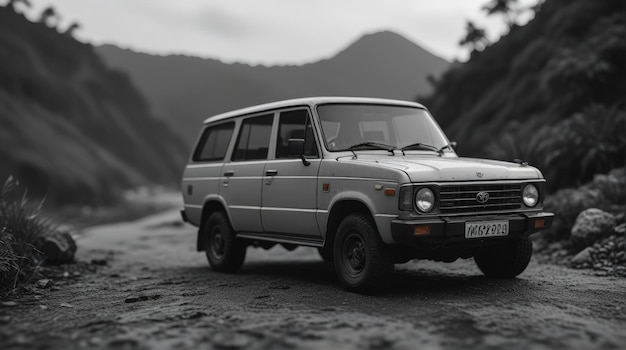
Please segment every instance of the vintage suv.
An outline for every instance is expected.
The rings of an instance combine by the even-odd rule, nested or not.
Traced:
[[[234,272],[242,266],[248,245],[268,248],[280,243],[289,250],[299,246],[317,247],[324,260],[333,262],[339,280],[347,290],[367,293],[381,291],[392,274],[394,263],[402,263],[416,258],[450,262],[460,258],[473,258],[485,276],[504,278],[515,277],[526,269],[532,254],[531,234],[549,228],[554,214],[542,211],[545,181],[540,171],[522,162],[515,163],[458,157],[453,146],[424,106],[412,102],[367,98],[317,97],[276,102],[216,115],[207,119],[183,175],[182,185],[184,201],[183,220],[199,227],[196,250],[204,251],[212,268],[217,271]]]

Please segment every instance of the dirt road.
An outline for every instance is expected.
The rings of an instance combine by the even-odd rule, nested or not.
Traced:
[[[105,259],[107,266],[94,266],[95,273],[75,274],[71,271],[56,278],[53,287],[32,288],[33,293],[19,300],[16,306],[0,306],[0,349],[66,349],[70,348],[115,349],[461,349],[626,349],[626,278],[596,277],[591,273],[533,262],[525,273],[515,280],[492,280],[484,278],[469,259],[450,264],[416,261],[397,266],[387,294],[375,297],[352,294],[341,289],[335,279],[332,266],[321,261],[315,250],[300,248],[290,253],[279,247],[268,251],[250,249],[242,272],[232,275],[211,272],[203,254],[195,252],[195,228],[170,224],[177,220],[177,212],[169,212],[131,223],[105,226],[88,230],[78,240],[80,260]]]

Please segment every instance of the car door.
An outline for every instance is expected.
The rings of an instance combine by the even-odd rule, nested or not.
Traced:
[[[278,127],[275,140],[275,156],[266,162],[262,190],[262,202],[261,215],[264,232],[307,238],[319,238],[320,234],[316,218],[317,190],[317,178],[320,162],[318,147],[314,134],[309,111],[306,107],[279,112]],[[289,143],[302,146],[297,152],[289,152]]]
[[[241,123],[235,146],[231,157],[231,161],[225,164],[222,169],[222,184],[221,193],[228,206],[231,223],[235,231],[242,232],[262,232],[262,228],[260,211],[262,203],[262,188],[263,174],[268,154],[274,114],[270,113],[246,118]]]

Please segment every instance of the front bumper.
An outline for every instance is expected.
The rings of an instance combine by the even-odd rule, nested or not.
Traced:
[[[554,217],[554,213],[544,212],[536,212],[534,213],[527,213],[500,215],[491,215],[452,217],[428,218],[417,220],[400,220],[396,219],[391,222],[391,231],[393,239],[397,243],[458,243],[471,241],[475,241],[475,238],[469,239],[465,238],[465,223],[474,221],[509,220],[509,233],[506,237],[510,238],[515,237],[523,237],[542,230],[549,229],[552,225]]]

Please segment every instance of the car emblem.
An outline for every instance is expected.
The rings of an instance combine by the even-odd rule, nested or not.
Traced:
[[[476,196],[476,201],[481,204],[488,202],[489,198],[489,193],[487,192],[478,192],[478,194]]]
[[[482,178],[484,175],[482,172],[478,171],[477,170],[476,175],[477,177]]]

